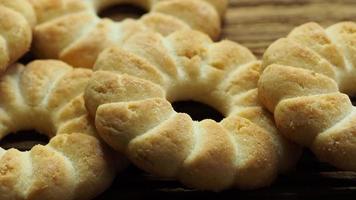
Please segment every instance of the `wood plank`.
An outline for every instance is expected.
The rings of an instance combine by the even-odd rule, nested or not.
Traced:
[[[227,12],[223,31],[222,38],[226,38],[235,41],[244,45],[251,49],[256,55],[260,57],[269,45],[278,38],[286,36],[294,27],[310,21],[314,21],[326,26],[342,21],[356,21],[356,0],[230,0],[230,6]]]

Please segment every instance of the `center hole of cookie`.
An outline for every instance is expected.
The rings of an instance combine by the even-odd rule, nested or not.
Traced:
[[[224,118],[223,114],[218,111],[209,105],[194,101],[176,101],[178,102],[173,102],[172,105],[174,109],[176,112],[185,113],[189,114],[192,119],[196,121],[201,121],[205,119],[211,119],[216,121],[219,122]]]
[[[44,145],[48,144],[49,140],[49,138],[45,135],[41,134],[36,131],[32,130],[28,131],[20,131],[16,133],[13,133],[9,134],[0,140],[0,147],[7,150],[8,149],[14,148],[20,151],[27,151],[31,149],[34,146],[39,144]]]
[[[139,6],[134,5],[130,4],[122,4],[118,5],[110,6],[108,7],[103,9],[99,12],[99,16],[103,18],[109,18],[115,21],[121,21],[128,18],[138,19],[139,18],[146,13],[146,10]]]
[[[351,97],[352,104],[355,106],[356,106],[356,97]]]

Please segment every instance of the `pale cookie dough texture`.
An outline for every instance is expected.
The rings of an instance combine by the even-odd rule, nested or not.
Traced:
[[[36,17],[34,11],[32,7],[27,1],[19,0],[0,0],[0,74],[4,72],[10,64],[15,62],[30,49],[32,38],[32,32],[31,28],[35,25],[36,21]]]
[[[85,100],[87,108],[96,121],[96,126],[101,137],[119,152],[126,154],[132,162],[142,169],[160,176],[174,178],[193,188],[218,191],[230,188],[253,189],[269,185],[280,172],[284,172],[294,166],[299,156],[299,148],[281,137],[277,132],[272,117],[260,105],[257,98],[257,83],[261,70],[261,65],[248,49],[230,41],[215,43],[205,34],[194,31],[179,31],[165,37],[159,34],[151,33],[137,34],[129,39],[121,48],[115,47],[105,50],[99,57],[94,68],[95,72],[86,89]],[[193,100],[211,105],[225,115],[221,123],[212,120],[194,121],[186,113],[176,113],[170,103],[182,100]]]
[[[259,82],[259,96],[261,101],[274,115],[277,126],[282,133],[291,140],[308,147],[314,152],[321,161],[325,161],[341,169],[356,171],[356,108],[352,105],[349,96],[356,96],[356,22],[341,22],[325,29],[316,23],[308,23],[294,29],[288,36],[277,41],[268,48],[263,58],[263,65],[264,71]]]
[[[122,0],[30,0],[36,11],[39,25],[34,29],[34,36],[33,51],[39,58],[50,58],[62,60],[76,67],[81,67],[92,68],[99,53],[109,46],[120,46],[129,38],[137,32],[144,32],[153,31],[166,35],[175,31],[185,29],[195,29],[207,33],[214,39],[218,38],[221,28],[221,20],[228,2],[227,0],[134,0],[132,1]],[[147,10],[147,14],[138,19],[126,19],[119,22],[115,22],[110,19],[103,19],[98,16],[98,12],[109,5],[128,3],[140,6]]]
[[[59,61],[35,61],[25,66],[18,64],[10,67],[0,80],[0,139],[11,133],[23,130],[35,130],[48,136],[50,140],[47,145],[36,145],[30,151],[21,152],[15,149],[6,150],[0,147],[0,200],[23,200],[38,199],[65,200],[92,199],[109,187],[119,166],[113,158],[113,152],[95,137],[97,134],[84,105],[83,92],[88,81],[92,75],[92,71],[87,69],[75,69]]]

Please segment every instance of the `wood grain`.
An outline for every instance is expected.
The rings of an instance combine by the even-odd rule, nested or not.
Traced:
[[[251,49],[256,55],[260,57],[268,46],[274,41],[279,38],[286,36],[294,27],[310,21],[314,21],[326,26],[342,21],[356,21],[356,0],[230,0],[230,6],[226,14],[225,23],[223,31],[222,38],[226,38],[235,41],[244,45]]]

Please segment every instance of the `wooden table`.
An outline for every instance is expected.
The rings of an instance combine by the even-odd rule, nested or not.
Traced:
[[[312,154],[306,150],[296,169],[289,174],[280,176],[276,182],[270,187],[255,191],[244,191],[232,190],[219,193],[202,192],[188,189],[184,187],[176,181],[161,179],[143,172],[133,167],[131,167],[125,172],[118,176],[113,185],[105,194],[97,198],[97,200],[122,199],[165,198],[173,199],[190,198],[213,198],[260,199],[288,199],[321,198],[356,199],[356,173],[352,172],[342,172],[326,164],[318,162]],[[356,0],[230,0],[230,5],[226,15],[222,36],[223,39],[229,39],[240,43],[248,47],[260,58],[264,51],[272,42],[281,37],[285,36],[296,26],[311,21],[315,21],[320,23],[324,26],[330,25],[339,21],[348,20],[356,21]],[[129,16],[131,16],[130,9],[127,8],[120,11],[126,11]],[[108,12],[115,15],[117,8]]]
[[[261,56],[266,48],[274,41],[279,38],[284,37],[296,26],[300,25],[307,22],[314,21],[320,23],[325,27],[340,21],[345,21],[347,20],[356,21],[356,0],[230,0],[230,5],[226,15],[225,23],[223,31],[222,38],[226,38],[240,43],[251,49],[257,56]]]

